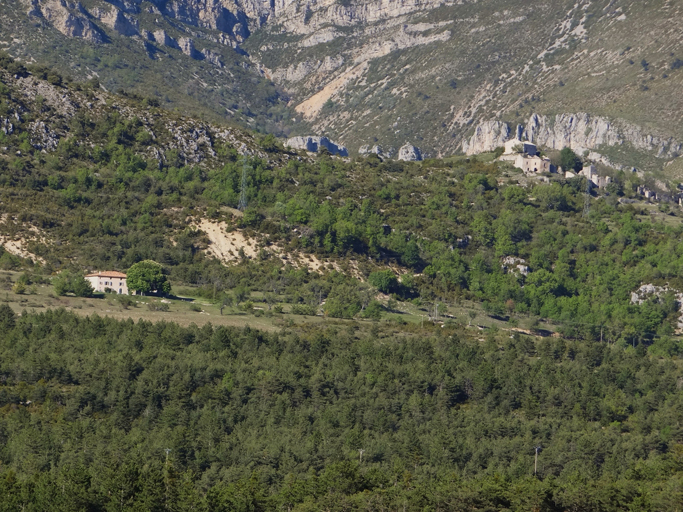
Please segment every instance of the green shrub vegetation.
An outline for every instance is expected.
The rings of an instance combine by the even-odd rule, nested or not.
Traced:
[[[143,294],[154,293],[158,293],[166,295],[171,292],[171,286],[163,272],[163,266],[151,260],[146,260],[134,264],[127,270],[127,286],[129,290]]]
[[[419,297],[427,303],[472,300],[487,304],[487,311],[499,317],[501,311],[545,318],[566,336],[646,344],[673,331],[678,317],[674,300],[653,296],[642,305],[630,304],[631,293],[645,282],[682,289],[683,253],[679,217],[670,216],[672,223],[651,222],[637,206],[617,203],[618,194],[633,198],[640,178],[622,173],[616,176],[611,194],[593,201],[590,217],[583,216],[585,184],[582,177],[524,188],[504,179],[498,164],[460,158],[412,163],[359,158],[350,162],[324,155],[314,160],[294,156],[270,145],[272,159],[246,157],[248,209],[232,221],[224,207],[238,207],[244,165],[235,148],[223,145],[210,165],[186,165],[177,150],[168,151],[162,161],[150,160],[148,130],[138,117],[125,118],[115,109],[101,117],[80,111],[69,121],[72,137],[62,138],[55,153],[22,154],[13,161],[0,158],[0,201],[17,222],[2,225],[10,236],[30,224],[41,231],[45,241],[31,241],[30,250],[47,261],[46,270],[94,268],[126,270],[147,259],[160,263],[166,282],[205,285],[205,297],[217,300],[239,287],[247,294],[238,303],[254,292],[272,293],[277,301],[320,306],[329,317],[351,318],[362,313],[369,302],[368,292],[349,270],[348,259],[357,260],[358,272],[376,288],[404,300]],[[239,263],[227,268],[204,254],[209,240],[187,218],[211,217],[279,245],[285,253],[310,253],[339,262],[337,271],[310,272],[284,264],[264,247],[253,260],[242,251]],[[527,275],[504,270],[502,260],[510,255],[525,260],[531,272]],[[7,142],[10,154],[26,140],[27,129],[20,122]],[[399,265],[409,272],[409,287],[397,282],[386,265]],[[37,115],[10,90],[11,108],[23,105],[26,120]],[[0,257],[0,266],[15,268],[23,263],[4,252]],[[157,129],[157,141],[166,135]]]
[[[58,276],[53,279],[53,284],[55,293],[62,296],[71,293],[78,297],[90,297],[93,295],[94,291],[90,282],[85,279],[81,273],[72,273],[68,271],[63,271]]]

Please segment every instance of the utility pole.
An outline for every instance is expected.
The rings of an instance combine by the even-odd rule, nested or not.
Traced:
[[[240,197],[238,205],[238,209],[243,212],[247,207],[247,158],[244,154],[243,161],[243,168],[241,184],[241,188]]]
[[[359,449],[359,463],[362,463],[362,457],[365,451],[364,449]]]

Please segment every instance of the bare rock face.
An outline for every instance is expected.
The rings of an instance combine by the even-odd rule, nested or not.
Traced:
[[[177,41],[167,34],[165,30],[158,30],[153,33],[143,31],[143,35],[148,39],[155,42],[160,45],[180,50],[186,55],[198,60],[205,59],[215,66],[220,68],[224,67],[222,55],[209,49],[203,49],[201,52],[196,49],[193,39],[189,38],[179,38]]]
[[[206,61],[219,68],[225,67],[221,55],[208,49],[203,49],[201,53],[205,57]]]
[[[156,30],[153,34],[154,41],[159,44],[165,46],[178,49],[179,47],[177,42],[172,37],[167,34],[165,30]]]
[[[614,166],[609,160],[594,151],[603,146],[618,146],[629,144],[638,150],[652,152],[661,158],[673,158],[679,154],[683,146],[672,138],[665,138],[644,133],[641,128],[621,120],[613,121],[603,117],[590,115],[585,113],[561,114],[551,117],[533,114],[525,125],[519,125],[514,132],[507,123],[500,121],[486,121],[477,126],[472,137],[463,143],[463,151],[469,155],[490,151],[501,146],[515,135],[522,140],[528,140],[539,146],[554,149],[561,149],[568,147],[579,153],[589,151],[592,159]]]
[[[384,155],[383,148],[379,145],[370,146],[368,145],[364,145],[359,148],[359,154],[364,156],[372,154],[375,154],[379,156],[383,156]]]
[[[73,6],[74,8],[70,9],[64,0],[22,0],[29,6],[28,13],[30,16],[42,17],[61,33],[68,37],[80,38],[92,43],[101,43],[105,42],[106,38],[100,29],[88,18],[84,8],[79,4]]]
[[[443,5],[461,4],[463,0],[375,0],[371,2],[340,2],[336,0],[322,0],[315,2],[306,3],[289,0],[276,0],[272,5],[271,15],[276,21],[284,26],[288,32],[303,34],[312,33],[321,28],[331,25],[342,26],[352,26],[367,23],[371,23],[430,9]],[[257,9],[263,9],[260,5]]]
[[[193,58],[198,58],[198,53],[195,48],[193,40],[190,38],[178,38],[178,46],[183,53]]]
[[[291,65],[286,68],[278,68],[272,72],[272,79],[278,83],[289,82],[298,82],[304,79],[313,73],[324,72],[330,72],[335,70],[344,64],[344,58],[341,56],[332,57],[328,56],[324,60],[310,61],[303,61],[296,65]]]
[[[250,35],[249,26],[250,19],[257,27],[264,22],[272,11],[270,2],[251,0],[240,2],[233,0],[173,0],[166,2],[157,2],[163,14],[188,24],[220,31],[233,35],[237,40],[243,40]]]
[[[131,37],[132,36],[139,35],[139,26],[138,21],[135,17],[125,14],[119,9],[114,8],[106,13],[99,18],[102,22],[120,35]]]
[[[474,133],[469,141],[464,141],[463,146],[463,152],[469,155],[492,151],[498,147],[502,147],[506,141],[512,138],[510,126],[506,122],[493,121],[486,121],[477,126]]]
[[[49,128],[44,122],[40,121],[29,123],[30,141],[32,146],[38,150],[53,151],[57,149],[59,138],[56,133]]]
[[[11,135],[14,131],[14,127],[12,123],[10,118],[0,118],[0,130],[3,134],[7,135]]]
[[[341,2],[337,0],[321,0],[306,3],[295,0],[151,0],[152,6],[147,7],[148,12],[158,12],[164,15],[195,26],[217,30],[233,35],[237,41],[242,41],[248,37],[253,29],[257,28],[269,21],[281,24],[286,31],[301,34],[312,33],[331,24],[339,26],[349,26],[388,19],[441,6],[462,3],[463,0],[375,0],[371,2]],[[143,0],[105,0],[128,13],[138,13],[142,9]]]
[[[346,147],[337,144],[331,141],[326,137],[310,136],[305,137],[296,137],[288,139],[285,145],[296,149],[303,149],[312,152],[317,152],[319,148],[323,147],[330,151],[333,155],[343,156],[344,157],[348,156],[348,151]]]
[[[422,155],[420,149],[408,143],[399,149],[398,160],[407,161],[422,161]]]

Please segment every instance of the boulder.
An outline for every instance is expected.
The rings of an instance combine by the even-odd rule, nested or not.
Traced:
[[[399,149],[398,160],[407,161],[422,161],[422,155],[420,149],[416,147],[411,144],[407,143]]]
[[[382,147],[378,145],[371,146],[367,145],[366,145],[359,147],[359,154],[363,156],[366,156],[371,154],[375,154],[379,156],[383,156],[384,154]]]

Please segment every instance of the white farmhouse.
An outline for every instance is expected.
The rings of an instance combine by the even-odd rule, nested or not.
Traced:
[[[93,288],[97,292],[104,292],[108,289],[115,293],[128,295],[127,280],[126,274],[115,271],[107,271],[86,275],[85,279],[89,281]]]

